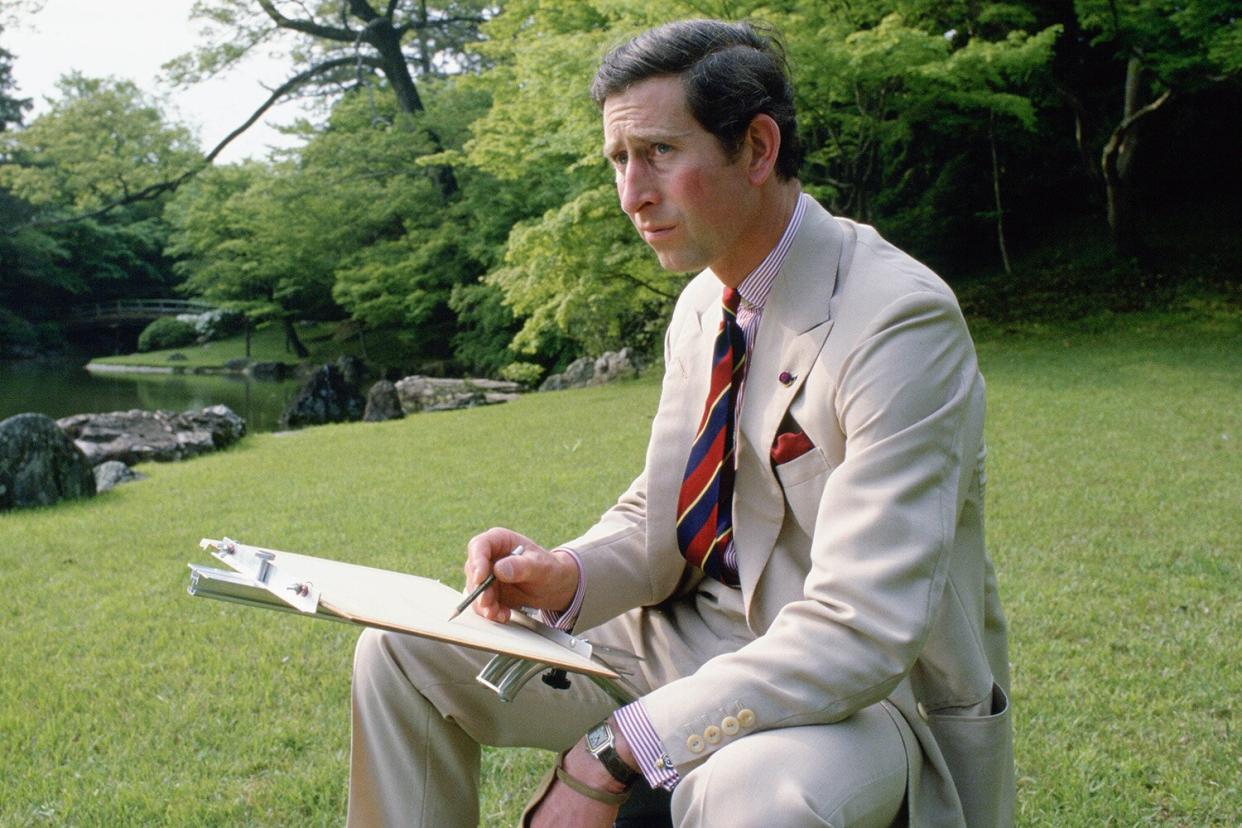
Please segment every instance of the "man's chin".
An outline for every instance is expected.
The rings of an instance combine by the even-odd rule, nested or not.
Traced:
[[[699,261],[697,256],[688,255],[685,251],[663,250],[657,250],[653,249],[662,268],[671,272],[696,272],[702,270],[706,265]]]

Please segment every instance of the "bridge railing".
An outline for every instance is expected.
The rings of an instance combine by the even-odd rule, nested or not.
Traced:
[[[71,308],[70,318],[79,321],[102,319],[148,318],[187,313],[201,313],[214,309],[214,305],[201,300],[159,299],[125,299],[81,304]]]

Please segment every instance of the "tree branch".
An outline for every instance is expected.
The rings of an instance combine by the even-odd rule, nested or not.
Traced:
[[[672,300],[677,300],[678,294],[665,291],[655,287],[625,272],[619,272],[615,275],[650,291],[658,296]]]
[[[347,27],[339,27],[329,26],[309,20],[302,20],[286,17],[275,5],[271,0],[257,0],[259,5],[278,27],[288,29],[339,42],[352,42],[358,34]]]
[[[89,212],[64,218],[31,221],[5,230],[5,235],[12,235],[23,229],[55,226],[98,218],[126,205],[154,198],[165,193],[174,191],[184,183],[210,165],[225,147],[261,118],[263,114],[282,98],[317,75],[339,68],[355,66],[359,61],[378,68],[379,62],[376,58],[350,56],[326,61],[311,67],[297,74],[275,89],[264,103],[259,106],[241,125],[232,131],[219,142],[197,163],[176,177],[150,185],[140,190],[125,195]]]

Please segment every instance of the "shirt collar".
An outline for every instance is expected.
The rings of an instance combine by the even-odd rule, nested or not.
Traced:
[[[759,265],[737,286],[744,304],[757,311],[762,309],[788,252],[805,213],[808,196],[800,192],[793,212],[778,242]]]

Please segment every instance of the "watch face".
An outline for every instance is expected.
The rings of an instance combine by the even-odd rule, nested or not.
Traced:
[[[596,727],[586,733],[586,744],[589,751],[595,753],[609,744],[610,741],[609,736],[611,735],[607,729],[603,727]]]

